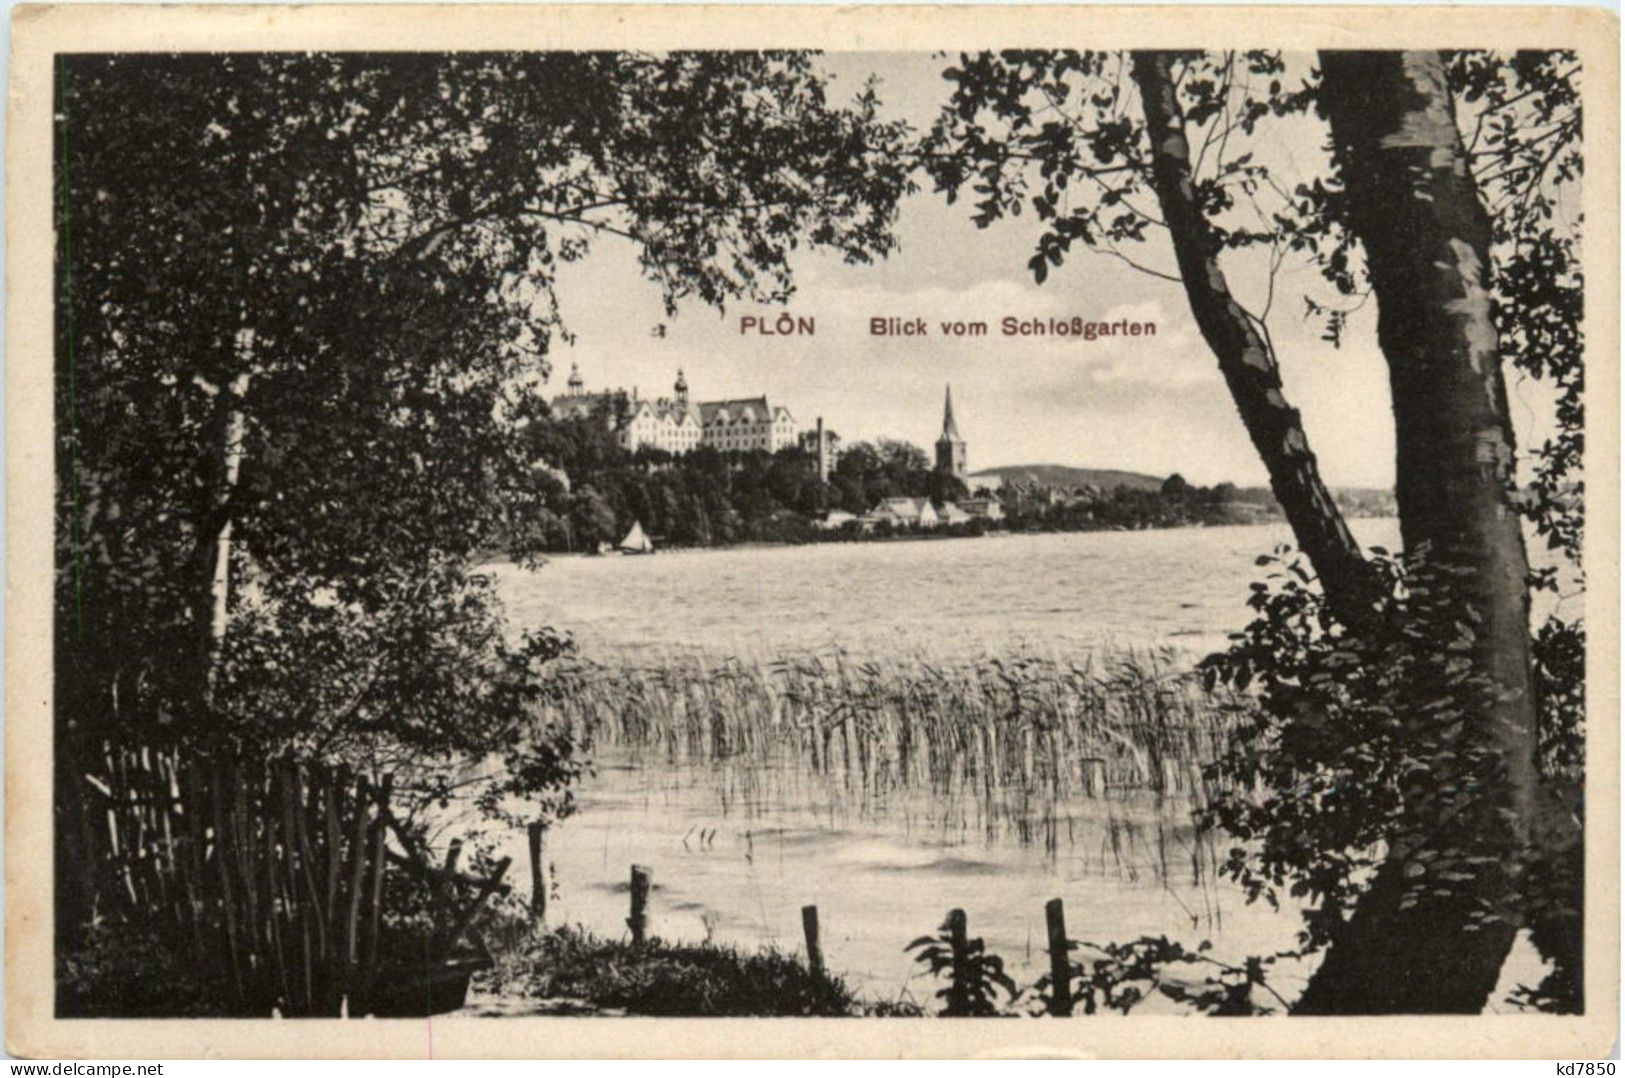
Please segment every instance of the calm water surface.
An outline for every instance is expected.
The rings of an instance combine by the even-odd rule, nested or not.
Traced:
[[[904,649],[970,655],[1028,646],[1049,650],[1096,646],[1106,639],[1128,643],[1182,644],[1194,650],[1219,644],[1247,621],[1247,584],[1259,574],[1255,558],[1291,538],[1285,525],[999,536],[976,539],[881,542],[658,553],[647,557],[561,557],[535,572],[500,569],[509,613],[518,624],[568,629],[589,654],[620,648],[697,648],[726,654],[801,651],[839,644],[855,652]],[[1362,544],[1396,545],[1397,521],[1353,521]]]
[[[745,803],[721,796],[731,780],[714,765],[669,763],[611,752],[580,791],[579,812],[550,832],[548,854],[558,891],[549,919],[612,936],[623,934],[630,864],[650,865],[654,872],[653,931],[671,939],[801,949],[800,907],[819,906],[827,963],[871,997],[928,999],[933,991],[902,950],[906,942],[935,930],[950,907],[966,909],[971,931],[1007,960],[1020,983],[1043,973],[1044,902],[1062,896],[1072,937],[1100,941],[1166,934],[1188,944],[1212,939],[1216,954],[1236,958],[1290,948],[1299,919],[1245,904],[1237,892],[1195,869],[1192,849],[1174,837],[1156,856],[1174,866],[1164,877],[1137,861],[1154,845],[1144,840],[1126,857],[1109,854],[1111,818],[1153,826],[1152,818],[1188,819],[1190,803],[1119,804],[1097,801],[1068,805],[1067,838],[1052,848],[987,833],[975,820],[904,800],[876,814],[846,812],[828,788],[784,778]],[[1260,572],[1254,559],[1290,537],[1284,525],[1121,533],[1085,533],[663,553],[650,557],[558,558],[536,572],[498,569],[509,614],[521,626],[549,625],[572,632],[585,655],[610,661],[620,654],[644,663],[679,650],[768,657],[836,646],[854,655],[911,653],[958,658],[1032,650],[1061,654],[1102,645],[1174,645],[1197,656],[1246,623],[1246,587]],[[1397,545],[1395,521],[1354,521],[1362,544]],[[1290,996],[1307,970],[1282,968],[1273,981]],[[522,835],[509,852],[525,865]]]

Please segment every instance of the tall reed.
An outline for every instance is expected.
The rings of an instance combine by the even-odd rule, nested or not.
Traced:
[[[1089,831],[1100,836],[1102,861],[1122,865],[1125,845],[1151,849],[1163,870],[1186,849],[1198,880],[1206,859],[1189,825],[1190,808],[1203,795],[1200,765],[1218,756],[1230,721],[1230,707],[1199,689],[1176,651],[1121,648],[1064,657],[1028,652],[952,660],[920,653],[865,658],[835,648],[789,657],[715,657],[693,652],[628,652],[611,659],[573,659],[557,669],[542,717],[597,747],[612,747],[646,763],[710,766],[724,810],[748,810],[779,795],[840,810],[913,813],[938,830],[1005,832],[1051,847],[1076,844],[1075,824],[1080,804],[1111,825]]]

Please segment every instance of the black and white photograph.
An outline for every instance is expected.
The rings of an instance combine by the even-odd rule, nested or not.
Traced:
[[[493,1051],[522,1018],[602,1035],[624,1019],[756,1018],[761,1053],[792,1054],[802,1020],[839,1018],[904,1055],[956,1053],[982,1035],[1066,1048],[1177,1016],[1196,1054],[1201,1017],[1291,1016],[1289,1023],[1221,1023],[1235,1043],[1326,1017],[1465,1016],[1525,1021],[1530,1053],[1572,1037],[1600,1056],[1617,1035],[1617,544],[1617,442],[1617,313],[1586,286],[1617,281],[1617,207],[1586,200],[1597,169],[1616,198],[1617,23],[1597,10],[1486,31],[1396,33],[1383,48],[1255,10],[1238,33],[1127,48],[1128,14],[1096,41],[1078,10],[1050,31],[930,34],[864,36],[861,12],[828,33],[727,48],[602,29],[582,46],[415,45],[198,47],[199,35],[48,49],[11,137],[40,145],[38,401],[35,450],[11,453],[11,487],[35,486],[43,583],[28,738],[10,726],[8,832],[34,832],[41,901],[26,924],[49,963],[11,993],[13,1045],[21,990],[51,1045],[152,1020],[259,1019],[292,1047],[316,1018],[431,1032],[446,1053]],[[1413,1054],[1378,1037],[1357,1054]]]

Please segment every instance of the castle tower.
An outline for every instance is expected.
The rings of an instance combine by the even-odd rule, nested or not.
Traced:
[[[569,395],[574,396],[579,396],[583,394],[584,390],[584,381],[581,376],[577,364],[573,362],[571,368],[570,375],[567,384]]]
[[[689,401],[689,387],[683,370],[679,368],[677,372],[677,378],[674,386],[676,402],[681,406],[686,407]]]
[[[952,407],[951,388],[946,388],[945,393],[945,407],[942,433],[936,443],[936,470],[941,474],[965,481],[967,476],[966,444],[958,432]]]

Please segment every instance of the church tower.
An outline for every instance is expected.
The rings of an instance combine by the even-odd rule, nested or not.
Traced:
[[[584,391],[584,383],[577,364],[572,362],[571,369],[567,384],[569,396],[581,396]]]
[[[683,370],[679,368],[677,372],[677,377],[674,387],[676,403],[680,406],[686,408],[689,402],[689,387]]]
[[[936,443],[936,470],[941,474],[965,481],[967,476],[966,444],[958,432],[952,407],[951,388],[946,388],[945,393],[945,408],[942,432]]]

